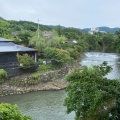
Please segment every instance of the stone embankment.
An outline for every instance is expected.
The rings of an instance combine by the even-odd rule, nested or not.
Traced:
[[[65,67],[58,70],[51,71],[42,73],[41,75],[41,73],[37,73],[37,77],[33,77],[33,75],[32,74],[22,75],[15,77],[11,78],[5,82],[6,83],[0,85],[0,96],[3,96],[15,94],[21,94],[33,91],[51,90],[58,90],[63,89],[67,87],[68,83],[65,79],[68,74],[73,70],[73,67],[68,66],[70,67]]]

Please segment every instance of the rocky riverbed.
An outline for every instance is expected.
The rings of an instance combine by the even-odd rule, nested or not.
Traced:
[[[41,75],[41,73],[37,73],[37,78],[34,78],[32,74],[27,74],[18,76],[11,78],[4,83],[0,85],[0,96],[4,96],[14,94],[21,94],[33,91],[52,90],[58,90],[63,89],[67,87],[68,83],[65,79],[68,74],[73,70],[73,67],[69,66],[70,67],[65,67],[58,70],[51,71],[42,73]]]

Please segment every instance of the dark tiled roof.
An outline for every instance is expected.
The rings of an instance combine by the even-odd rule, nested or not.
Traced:
[[[14,42],[8,39],[0,38],[0,52],[22,52],[26,51],[24,52],[33,51],[37,51],[35,49],[26,47],[19,45],[18,45],[14,43],[12,43]]]
[[[13,41],[5,38],[4,38],[0,37],[0,42],[6,42]]]

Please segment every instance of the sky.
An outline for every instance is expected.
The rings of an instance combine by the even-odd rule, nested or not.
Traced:
[[[103,26],[112,27],[120,27],[120,0],[0,0],[0,16],[5,19],[8,20],[18,20],[16,21],[22,20],[35,22],[37,23],[39,18],[39,24],[50,25],[59,25],[67,27],[84,28],[91,28]]]

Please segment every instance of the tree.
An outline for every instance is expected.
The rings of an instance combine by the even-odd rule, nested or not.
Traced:
[[[0,84],[4,82],[5,82],[5,81],[8,77],[7,73],[4,69],[0,69]]]
[[[50,47],[48,48],[44,51],[44,56],[46,59],[50,59],[55,65],[61,65],[65,63],[67,63],[72,60],[71,59],[69,52],[66,51],[66,50],[55,48]]]
[[[59,48],[63,48],[64,46],[65,41],[66,43],[66,38],[64,36],[60,36],[59,38],[59,36],[55,36],[55,37],[48,41],[48,44],[52,46],[50,47]]]
[[[69,39],[74,39],[78,40],[82,35],[82,31],[80,29],[74,28],[64,28],[62,31],[63,36],[64,35]]]
[[[81,53],[87,51],[89,47],[89,44],[83,39],[79,39],[77,43],[76,47],[79,53],[80,52]]]
[[[109,73],[111,71],[111,67],[106,64],[108,63],[104,62],[99,66],[94,66],[90,68],[84,66],[82,70],[75,69],[67,78],[67,81],[69,81],[69,84],[66,90],[66,91],[68,94],[66,99],[65,100],[65,106],[67,106],[67,113],[74,111],[76,116],[75,120],[116,120],[120,119],[120,82],[116,80],[110,80],[106,78],[105,79],[105,75]]]
[[[59,24],[55,29],[57,32],[59,37],[60,37],[62,33],[61,34],[62,28]]]
[[[85,37],[85,39],[89,46],[89,50],[96,50],[98,47],[98,41],[97,36],[89,34],[86,34]]]
[[[99,33],[96,33],[98,40],[99,45],[102,47],[102,51],[105,52],[107,48],[112,49],[112,44],[114,40],[114,38],[113,34],[107,33],[103,33],[97,32]]]
[[[22,55],[18,54],[17,53],[17,58],[19,62],[23,69],[26,69],[31,67],[36,64],[35,63],[35,62],[33,58],[33,57],[30,56],[26,53]]]
[[[117,31],[115,34],[115,41],[113,43],[114,48],[117,53],[120,53],[120,31]]]
[[[30,39],[32,36],[31,32],[27,31],[22,31],[24,32],[19,32],[17,36],[20,38],[22,44],[24,44],[26,46],[30,45],[29,44]]]
[[[113,44],[114,48],[117,53],[120,53],[120,39],[118,38],[117,37]]]
[[[29,116],[25,116],[21,114],[16,105],[13,105],[5,103],[1,103],[0,106],[0,120],[32,120]]]

